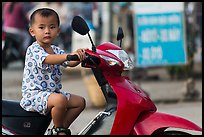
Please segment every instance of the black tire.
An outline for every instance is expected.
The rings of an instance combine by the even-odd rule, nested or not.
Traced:
[[[179,131],[178,131],[165,131],[161,133],[157,133],[160,135],[192,135],[188,133],[187,132]]]

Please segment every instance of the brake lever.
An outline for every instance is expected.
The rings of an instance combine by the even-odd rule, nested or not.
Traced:
[[[84,67],[85,67],[85,63],[86,63],[89,57],[89,54],[85,52],[85,59],[82,61],[81,66]]]
[[[83,62],[82,60],[81,66],[84,67],[86,66],[84,65],[88,62],[92,63],[92,65],[94,65],[97,69],[98,65],[91,57],[92,56],[87,53],[86,54],[86,56],[84,60]]]

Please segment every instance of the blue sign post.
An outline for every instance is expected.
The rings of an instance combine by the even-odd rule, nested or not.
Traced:
[[[163,12],[165,13],[159,12],[161,13],[154,13],[150,14],[150,13],[135,14],[135,26],[136,32],[135,30],[136,42],[136,66],[139,67],[160,66],[178,64],[185,64],[187,61],[185,45],[185,39],[184,26],[183,22],[184,16],[183,12]]]

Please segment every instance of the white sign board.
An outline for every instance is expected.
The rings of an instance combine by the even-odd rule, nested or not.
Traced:
[[[187,58],[185,46],[185,40],[184,11],[183,13],[184,7],[183,2],[137,2],[133,4],[135,13],[134,18],[136,46],[135,51],[136,49],[136,66],[139,67],[158,66],[178,64],[184,64],[187,62]]]

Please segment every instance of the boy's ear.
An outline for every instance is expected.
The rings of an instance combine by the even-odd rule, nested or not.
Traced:
[[[31,36],[35,36],[34,30],[33,30],[30,26],[29,31],[31,35]]]

